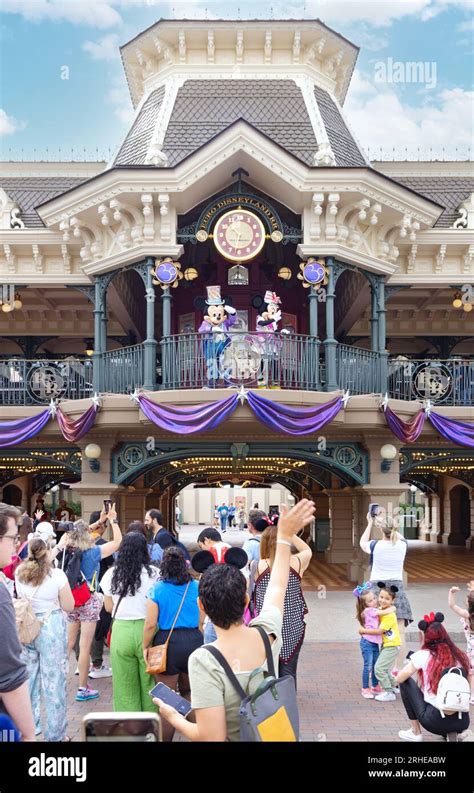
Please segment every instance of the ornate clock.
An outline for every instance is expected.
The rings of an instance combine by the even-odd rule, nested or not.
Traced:
[[[237,209],[225,213],[217,220],[213,232],[214,244],[221,255],[230,261],[243,262],[252,259],[261,251],[265,243],[265,228],[259,217],[246,209]]]

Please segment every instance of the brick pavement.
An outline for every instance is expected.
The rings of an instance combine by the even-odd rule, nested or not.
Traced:
[[[358,741],[362,742],[399,741],[398,730],[406,728],[408,724],[399,696],[394,703],[382,703],[363,699],[360,695],[361,658],[357,642],[322,642],[306,641],[300,656],[298,679],[298,696],[301,724],[301,739],[308,741]],[[87,703],[79,703],[74,700],[78,678],[71,674],[69,681],[69,734],[74,741],[80,740],[82,716],[91,711],[112,711],[112,678],[91,681],[91,685],[101,691],[101,698]],[[425,733],[425,740],[430,741],[442,740]],[[408,646],[412,649],[416,649],[414,645]]]

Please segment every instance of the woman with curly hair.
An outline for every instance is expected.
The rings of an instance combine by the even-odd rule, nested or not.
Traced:
[[[175,621],[168,645],[167,658],[167,667],[164,673],[156,676],[156,682],[162,682],[174,690],[179,686],[179,691],[182,696],[188,696],[190,691],[188,672],[188,660],[193,651],[203,644],[203,636],[201,631],[204,614],[201,619],[197,601],[198,595],[198,582],[192,578],[181,550],[176,547],[170,547],[165,550],[160,568],[161,578],[153,587],[148,596],[146,617],[143,635],[144,656],[146,661],[148,646],[165,644]],[[175,731],[168,722],[163,722],[163,736],[165,741],[171,741]]]
[[[422,727],[430,733],[446,737],[450,733],[464,732],[469,726],[469,713],[447,712],[444,717],[436,706],[438,686],[445,671],[453,667],[459,668],[463,676],[468,677],[469,669],[469,660],[466,654],[455,645],[442,624],[444,616],[441,612],[432,613],[419,622],[418,626],[423,635],[422,649],[411,654],[406,667],[395,676],[400,688],[401,698],[412,727],[407,730],[400,730],[398,734],[401,740],[419,742],[423,741]],[[412,677],[415,673],[418,677],[419,686]]]
[[[114,567],[108,570],[101,580],[101,587],[105,597],[104,604],[106,610],[113,615],[113,626],[110,649],[113,678],[113,702],[115,711],[146,711],[157,712],[148,693],[154,684],[153,677],[147,674],[143,653],[143,634],[147,604],[146,596],[159,577],[158,568],[151,564],[146,540],[143,534],[136,531],[125,533]]]

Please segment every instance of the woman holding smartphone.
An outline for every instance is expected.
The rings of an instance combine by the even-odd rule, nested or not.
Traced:
[[[299,530],[311,522],[315,511],[314,503],[304,498],[289,511],[282,505],[278,529],[275,555],[262,609],[258,617],[246,626],[243,620],[245,610],[248,604],[247,583],[239,569],[229,564],[215,564],[205,571],[200,579],[198,604],[201,611],[209,617],[216,629],[217,641],[213,643],[230,665],[245,692],[252,695],[263,680],[267,665],[263,641],[258,631],[251,629],[252,624],[261,626],[268,633],[276,668],[282,646],[282,629],[284,602],[289,579],[292,539]],[[193,741],[240,741],[239,715],[240,699],[218,661],[204,648],[197,648],[189,658],[189,675],[191,687],[191,699],[196,723],[191,723],[173,707],[155,697],[154,702],[160,706],[160,715],[185,737]]]
[[[379,513],[383,512],[379,508],[368,511],[367,520],[367,526],[360,539],[360,548],[371,557],[371,565],[370,580],[373,585],[374,593],[377,597],[379,593],[377,581],[384,581],[387,587],[396,586],[398,590],[394,605],[397,610],[397,621],[401,641],[400,650],[395,661],[395,671],[403,667],[406,654],[405,633],[405,627],[413,621],[412,610],[404,588],[404,564],[408,546],[407,541],[398,531],[393,518]],[[371,540],[372,529],[376,530],[377,539]],[[377,508],[379,506],[375,504],[371,507]]]
[[[65,536],[66,549],[78,550],[82,553],[80,565],[80,571],[91,592],[91,596],[82,606],[76,606],[68,616],[68,655],[73,649],[80,630],[80,639],[78,665],[79,671],[79,687],[75,698],[78,702],[99,698],[99,692],[89,687],[88,682],[88,677],[92,642],[95,634],[96,625],[99,620],[102,607],[103,598],[97,591],[100,566],[101,560],[110,556],[119,549],[122,539],[122,534],[119,526],[114,503],[107,513],[101,513],[101,520],[109,519],[113,532],[113,540],[97,546],[90,532],[88,524],[84,520],[75,521],[73,530]],[[62,560],[58,565],[62,567]]]

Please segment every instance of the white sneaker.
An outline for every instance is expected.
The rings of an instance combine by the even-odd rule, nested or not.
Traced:
[[[419,742],[423,742],[423,735],[414,733],[412,728],[406,730],[400,730],[398,733],[399,738],[406,741]]]
[[[400,690],[399,686],[396,686],[392,687],[392,692],[394,692],[396,694],[400,694]]]
[[[396,701],[396,695],[391,691],[384,691],[384,692],[375,696],[375,700],[383,702]]]
[[[103,664],[100,668],[91,667],[88,677],[95,679],[98,678],[107,678],[112,676],[112,670],[108,667]]]
[[[79,675],[79,669],[77,666],[76,669],[74,673],[74,675]]]

